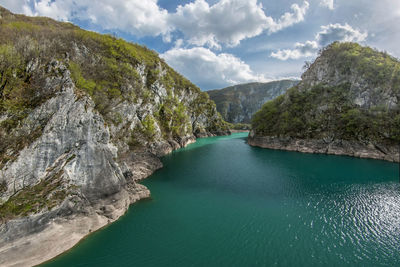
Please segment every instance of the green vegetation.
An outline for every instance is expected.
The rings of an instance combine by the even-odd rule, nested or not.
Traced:
[[[316,86],[307,91],[302,92],[295,88],[291,89],[287,94],[265,104],[260,111],[255,114],[253,118],[252,125],[257,134],[267,136],[288,136],[302,138],[322,138],[330,136],[340,139],[347,140],[372,140],[382,142],[393,141],[400,141],[400,137],[398,128],[399,110],[362,109],[351,103],[349,95],[349,85],[345,84],[341,86],[333,87]]]
[[[37,213],[45,209],[51,210],[54,207],[58,205],[64,200],[67,195],[67,190],[63,186],[61,177],[63,173],[62,170],[51,177],[48,178],[31,187],[26,187],[19,191],[0,206],[0,221],[4,221],[12,219],[26,216],[33,213]]]
[[[5,192],[7,191],[7,184],[5,180],[4,180],[0,182],[0,195]]]
[[[153,141],[155,137],[156,133],[155,125],[155,121],[152,115],[147,115],[145,119],[142,121],[143,129],[143,133],[146,137],[148,141]]]
[[[343,82],[333,86],[329,86],[322,83],[310,88],[304,88],[304,84],[291,88],[286,94],[264,104],[260,111],[255,114],[252,121],[252,127],[259,136],[288,136],[300,138],[332,138],[346,140],[357,140],[363,142],[395,143],[400,141],[400,111],[399,106],[391,107],[379,104],[382,98],[382,90],[393,93],[399,101],[400,62],[387,54],[375,51],[367,47],[362,47],[357,44],[347,43],[334,43],[322,51],[321,55],[309,69],[318,68],[318,62],[323,59],[328,61],[330,66],[334,69],[338,69],[347,82]],[[359,89],[353,89],[347,75],[356,75],[356,77],[362,77],[367,80],[369,88],[362,90],[369,90],[374,93],[372,102],[363,108],[357,105],[354,100]]]
[[[4,44],[0,46],[0,112],[8,112],[14,115],[14,121],[23,118],[26,114],[25,110],[32,106],[34,100],[33,91],[27,85],[27,81],[29,77],[25,71],[25,66],[21,55],[12,45]]]
[[[17,133],[12,132],[7,130],[9,126],[4,126],[8,119],[0,124],[0,169],[2,169],[7,162],[15,160],[18,154],[18,152],[41,136],[43,129],[41,125],[38,126],[29,132],[25,129],[19,129]],[[13,124],[15,122],[11,120]]]
[[[338,69],[341,75],[359,74],[372,86],[378,86],[391,87],[393,91],[399,93],[400,91],[400,65],[397,59],[384,52],[379,52],[369,47],[364,47],[356,43],[344,43],[334,42],[321,51],[321,56],[329,59],[330,64]]]
[[[140,99],[147,99],[152,97],[149,87],[158,79],[167,89],[176,91],[187,90],[199,93],[200,89],[169,67],[163,60],[158,57],[157,53],[139,45],[127,42],[109,35],[104,35],[93,32],[82,30],[72,24],[58,22],[45,18],[35,18],[12,14],[1,8],[0,31],[2,38],[0,42],[0,89],[0,108],[26,110],[27,106],[34,108],[38,103],[31,103],[33,99],[29,97],[20,98],[16,96],[31,96],[25,91],[32,91],[41,98],[44,96],[33,87],[31,79],[45,74],[38,71],[29,74],[24,70],[33,58],[40,58],[40,67],[46,66],[51,60],[56,59],[63,61],[68,67],[78,90],[91,96],[94,101],[98,110],[107,118],[112,118],[111,110],[113,105],[123,100],[136,102]],[[143,85],[136,67],[143,64],[147,83]],[[13,96],[8,91],[4,87],[13,88]],[[160,69],[166,70],[161,78]],[[15,101],[10,103],[5,101],[7,96],[9,100]],[[18,99],[18,103],[13,103]]]
[[[169,96],[165,102],[159,106],[158,119],[160,123],[164,137],[168,139],[172,138],[176,138],[182,136],[184,136],[192,131],[189,119],[186,114],[187,114],[187,109],[183,103],[179,102],[178,98]]]
[[[82,75],[82,73],[79,65],[73,62],[72,61],[69,65],[69,68],[71,72],[71,78],[74,80],[77,87],[84,90],[90,94],[91,95],[93,95],[96,84],[93,80],[86,80]]]

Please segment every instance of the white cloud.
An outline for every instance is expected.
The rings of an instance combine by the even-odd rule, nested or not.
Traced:
[[[163,35],[168,39],[168,35],[170,28],[167,23],[168,12],[157,5],[157,0],[142,0],[138,1],[114,0],[103,0],[99,1],[95,4],[90,0],[80,0],[79,5],[83,5],[87,10],[79,16],[81,20],[86,16],[90,19],[92,23],[99,25],[104,29],[110,30],[111,29],[119,30],[142,36],[148,35],[152,36]]]
[[[37,15],[49,17],[53,18],[57,20],[65,21],[69,21],[68,20],[71,14],[70,6],[72,1],[68,0],[67,0],[63,2],[59,1],[55,1],[53,2],[50,0],[42,0],[38,2],[34,2],[34,7],[33,11],[31,10],[32,14],[37,16]]]
[[[273,20],[265,15],[261,4],[257,4],[257,0],[222,0],[211,6],[204,0],[196,0],[196,1],[177,8],[176,13],[170,15],[169,22],[177,29],[182,32],[191,44],[198,45],[203,45],[207,44],[211,47],[219,47],[219,43],[223,43],[232,46],[238,45],[242,39],[253,37],[261,34],[266,27],[271,24]]]
[[[321,26],[321,31],[316,34],[315,40],[311,41],[307,41],[304,43],[296,43],[294,49],[288,49],[280,50],[271,53],[271,57],[276,58],[280,60],[297,59],[314,56],[320,48],[325,46],[335,41],[350,42],[362,42],[366,40],[368,33],[366,32],[361,32],[347,24],[343,25],[339,24],[330,24],[325,26]]]
[[[300,22],[304,20],[304,17],[309,6],[309,4],[306,0],[302,6],[295,4],[291,5],[292,13],[288,12],[281,16],[277,22],[272,17],[266,16],[262,6],[257,0],[222,0],[211,6],[204,0],[194,0],[196,1],[182,6],[178,6],[176,13],[170,15],[169,20],[174,27],[183,33],[191,44],[198,45],[206,45],[213,47],[220,48],[221,42],[230,46],[235,46],[239,44],[241,40],[259,35],[266,29],[270,33],[276,32]]]
[[[331,10],[335,9],[334,8],[334,0],[321,0],[320,5],[323,6],[324,6],[330,9]]]
[[[305,1],[302,6],[295,4],[292,5],[291,8],[293,11],[293,13],[287,12],[283,15],[282,15],[280,19],[276,22],[273,21],[272,25],[268,29],[270,33],[276,32],[293,25],[295,24],[303,21],[306,13],[309,7],[309,2]]]
[[[53,18],[57,20],[66,21],[76,19],[83,20],[87,20],[94,24],[99,26],[106,30],[118,30],[134,34],[138,36],[154,36],[163,35],[166,41],[169,41],[169,33],[171,28],[167,23],[168,12],[158,6],[157,0],[142,0],[138,1],[134,0],[97,0],[95,3],[91,0],[24,0],[2,0],[2,4],[6,7],[17,13],[23,13],[28,15],[45,16]]]
[[[0,3],[3,6],[13,12],[18,13],[22,13],[28,15],[33,15],[29,6],[29,0],[1,0]]]
[[[295,45],[295,49],[290,49],[278,50],[277,52],[273,52],[271,53],[271,57],[276,58],[281,60],[296,59],[302,58],[305,57],[309,57],[313,55],[318,51],[319,47],[317,42],[313,41],[308,41],[305,43],[296,43]]]
[[[175,13],[170,13],[159,6],[157,0],[99,0],[95,2],[90,0],[2,0],[5,6],[18,13],[24,13],[30,15],[46,16],[63,21],[78,19],[79,20],[87,20],[105,30],[118,30],[140,36],[163,36],[163,41],[170,42],[172,34],[177,31],[181,32],[184,36],[183,40],[192,45],[201,46],[206,45],[210,47],[221,48],[221,45],[235,46],[245,39],[255,37],[266,31],[273,33],[303,21],[309,5],[305,0],[302,6],[295,4],[291,6],[292,12],[286,12],[277,21],[266,15],[261,4],[256,0],[220,0],[211,6],[204,0],[199,0],[183,5],[178,6]]]
[[[160,55],[170,65],[185,76],[190,78],[195,84],[202,84],[209,88],[220,88],[230,84],[234,84],[257,81],[267,81],[264,76],[255,74],[250,68],[250,66],[233,55],[224,53],[217,54],[206,48],[202,47],[195,47],[190,49],[178,48],[172,49]]]
[[[337,24],[330,24],[326,26],[321,27],[322,31],[317,34],[316,38],[318,42],[321,46],[325,46],[335,41],[354,42],[362,42],[367,38],[368,34],[367,32],[362,33],[358,30],[354,29],[346,23],[345,25]]]

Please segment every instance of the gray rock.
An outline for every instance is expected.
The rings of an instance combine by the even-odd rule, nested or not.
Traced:
[[[253,131],[249,133],[248,144],[250,145],[265,148],[300,152],[307,153],[342,155],[344,155],[362,158],[368,158],[384,160],[395,162],[400,162],[399,151],[399,146],[387,146],[383,147],[378,144],[366,144],[356,141],[339,140],[311,139],[302,139],[286,137],[266,136],[256,136]]]

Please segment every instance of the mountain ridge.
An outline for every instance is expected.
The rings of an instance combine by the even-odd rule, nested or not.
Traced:
[[[231,123],[250,123],[252,115],[261,108],[262,104],[269,100],[271,100],[285,92],[289,88],[297,84],[299,81],[287,79],[285,80],[281,80],[264,83],[255,82],[231,86],[221,89],[209,90],[207,92],[212,100],[216,103],[217,109],[224,119],[225,120]]]

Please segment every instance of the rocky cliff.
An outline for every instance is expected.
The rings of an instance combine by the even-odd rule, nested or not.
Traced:
[[[71,24],[57,22],[47,18],[34,18],[13,14],[0,7],[0,147],[0,266],[33,265],[49,259],[71,247],[85,235],[115,220],[125,212],[131,203],[150,195],[149,190],[136,182],[162,166],[159,157],[195,141],[196,137],[227,134],[229,130],[208,95],[170,68],[156,53],[136,44],[129,43],[111,36],[85,31]]]
[[[262,109],[256,113],[252,121],[253,130],[250,134],[249,144],[268,148],[292,150],[313,153],[322,153],[346,155],[395,161],[399,161],[400,123],[400,110],[399,106],[400,92],[400,61],[387,54],[353,43],[341,43],[335,42],[322,50],[315,62],[309,65],[307,70],[302,76],[302,81],[295,87],[282,96],[263,105]]]
[[[273,99],[283,94],[291,87],[295,86],[299,82],[295,80],[282,80],[266,83],[254,83],[242,84],[229,87],[223,89],[207,91],[211,99],[216,103],[217,109],[225,120],[231,123],[250,123],[251,119],[255,112],[257,112],[265,102]]]

